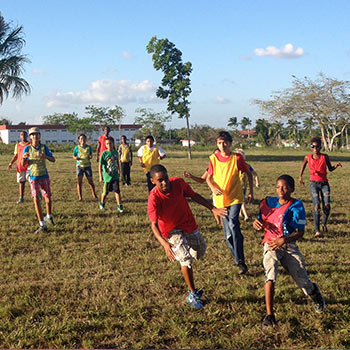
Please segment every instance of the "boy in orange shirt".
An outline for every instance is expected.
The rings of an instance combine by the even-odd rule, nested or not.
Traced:
[[[13,163],[17,160],[16,170],[17,172],[17,181],[19,184],[19,192],[20,196],[18,202],[17,201],[18,204],[23,202],[24,200],[24,193],[26,180],[30,177],[27,173],[28,165],[22,166],[23,151],[25,147],[29,145],[30,143],[28,140],[28,135],[26,131],[21,131],[20,136],[21,141],[16,144],[13,158],[11,160],[8,166],[9,171],[12,167]]]
[[[246,173],[248,177],[250,191],[247,197],[249,204],[253,199],[253,182],[251,173],[242,155],[231,152],[230,148],[232,144],[232,137],[227,131],[221,131],[216,138],[218,150],[209,157],[208,175],[206,179],[208,185],[213,193],[214,205],[218,208],[227,208],[227,215],[222,219],[224,229],[225,239],[239,269],[239,274],[246,274],[248,269],[245,263],[244,250],[243,243],[244,239],[240,229],[239,214],[243,200],[243,194],[242,187],[239,175],[240,171]]]

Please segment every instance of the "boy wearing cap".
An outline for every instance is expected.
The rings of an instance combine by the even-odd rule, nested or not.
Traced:
[[[40,226],[35,233],[45,232],[47,229],[45,222],[54,223],[51,213],[52,202],[51,197],[50,181],[46,165],[46,159],[55,163],[55,159],[51,152],[46,145],[41,144],[40,139],[41,136],[39,128],[35,127],[29,129],[29,135],[31,142],[31,144],[25,147],[23,153],[22,166],[28,165],[28,170],[30,178],[31,191],[34,202],[36,214],[39,221]],[[45,199],[47,215],[44,220],[40,199],[40,189],[42,194]]]

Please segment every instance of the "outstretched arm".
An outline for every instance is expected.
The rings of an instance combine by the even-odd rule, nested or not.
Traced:
[[[342,164],[339,162],[337,163],[333,166],[332,166],[328,155],[326,154],[325,153],[325,158],[327,167],[330,172],[334,171],[336,168],[341,167],[342,167]]]
[[[195,176],[188,172],[189,171],[184,171],[184,177],[193,179],[195,181],[199,183],[203,183],[206,182],[207,172],[206,170],[205,173],[200,177]]]
[[[158,241],[162,246],[164,248],[165,252],[171,262],[176,260],[175,255],[172,249],[173,245],[172,245],[167,241],[163,238],[160,232],[158,227],[157,222],[152,222],[151,225],[152,230],[154,235]]]
[[[196,202],[201,205],[207,208],[212,211],[213,214],[217,223],[220,223],[220,218],[225,217],[227,214],[227,209],[225,208],[216,208],[213,204],[208,201],[203,197],[197,193],[193,193],[195,194],[190,198]]]
[[[303,162],[303,163],[300,170],[299,177],[299,182],[302,186],[304,183],[302,179],[303,173],[308,162],[308,159],[306,155]]]
[[[16,153],[11,160],[8,166],[8,170],[10,170],[14,162],[17,160],[18,156]]]

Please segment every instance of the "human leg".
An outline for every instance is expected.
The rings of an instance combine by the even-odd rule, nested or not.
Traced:
[[[229,248],[234,258],[237,265],[241,263],[245,263],[243,243],[244,239],[240,229],[239,214],[241,208],[241,204],[236,204],[227,208],[228,213],[223,219],[224,232],[226,241]]]
[[[323,182],[325,183],[322,183],[321,191],[323,207],[322,226],[322,230],[323,232],[327,232],[327,224],[328,218],[330,214],[331,206],[330,201],[331,203],[330,196],[330,187],[328,182]]]
[[[101,199],[100,204],[99,206],[101,210],[104,210],[105,203],[109,190],[109,183],[105,182],[104,181],[103,190],[101,195]]]
[[[90,187],[93,198],[95,198],[96,200],[97,197],[95,189],[95,187],[92,176],[91,177],[87,177],[88,182]]]
[[[313,205],[313,212],[314,222],[315,232],[315,236],[319,236],[321,235],[320,230],[320,218],[321,208],[320,195],[321,189],[318,182],[312,181],[310,181],[310,192]]]
[[[82,201],[82,184],[83,176],[78,176],[77,179],[77,187],[78,197],[79,201]]]

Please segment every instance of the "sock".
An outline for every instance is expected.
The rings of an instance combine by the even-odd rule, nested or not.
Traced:
[[[46,216],[48,219],[52,218],[52,215],[51,214],[47,214]]]
[[[43,221],[39,221],[40,226],[45,226],[45,222]]]

